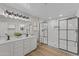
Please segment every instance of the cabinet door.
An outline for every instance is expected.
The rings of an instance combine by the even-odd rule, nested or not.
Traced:
[[[31,50],[30,48],[31,48],[30,44],[31,44],[29,39],[25,39],[24,42],[24,55],[28,54]]]
[[[67,50],[67,41],[65,40],[60,40],[60,48],[66,50]]]
[[[68,20],[68,29],[78,29],[78,19],[70,19],[72,20]]]
[[[77,43],[76,42],[68,41],[68,51],[70,51],[76,53],[77,53]]]
[[[22,56],[23,54],[23,40],[19,41],[14,42],[14,53],[13,51],[14,55],[15,56]]]
[[[11,54],[11,45],[9,43],[7,44],[0,45],[0,56],[10,56]]]
[[[67,20],[61,20],[60,23],[60,29],[67,29]]]
[[[31,51],[35,49],[37,46],[37,39],[34,37],[30,38],[29,37],[30,41],[31,44],[30,45],[32,46],[30,47]]]
[[[68,30],[68,40],[75,41],[79,40],[78,39],[78,32],[75,31],[77,30]]]

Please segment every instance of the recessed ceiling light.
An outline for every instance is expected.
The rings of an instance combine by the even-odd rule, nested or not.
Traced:
[[[59,17],[62,17],[64,15],[60,14]]]

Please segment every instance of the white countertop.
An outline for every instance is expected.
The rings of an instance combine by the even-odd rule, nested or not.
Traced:
[[[30,36],[28,37],[18,37],[20,38],[13,37],[9,40],[2,40],[1,39],[0,44],[4,44],[9,42],[13,42],[14,41],[27,39],[32,37],[34,36]]]

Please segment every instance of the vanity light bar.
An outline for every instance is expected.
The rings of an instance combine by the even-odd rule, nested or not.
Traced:
[[[16,14],[7,10],[6,11],[5,9],[4,14],[7,14],[11,16],[12,15],[16,17],[16,16],[20,18],[27,19],[28,19],[30,18],[22,15]]]

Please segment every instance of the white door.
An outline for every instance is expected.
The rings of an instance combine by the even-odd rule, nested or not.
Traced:
[[[43,38],[44,41],[43,41],[46,45],[47,43],[47,41],[48,39],[46,35],[44,38],[43,36]]]
[[[49,22],[48,23],[48,45],[51,46],[58,48],[58,20],[53,20]]]
[[[10,43],[8,43],[0,45],[0,56],[10,56],[11,54],[11,47]]]
[[[14,55],[15,56],[23,56],[23,40],[18,41],[14,42],[14,53],[13,51]]]
[[[48,40],[47,35],[48,27],[47,29],[48,24],[46,23],[40,23],[40,42],[47,44],[48,43],[47,40],[48,42],[47,38]]]

